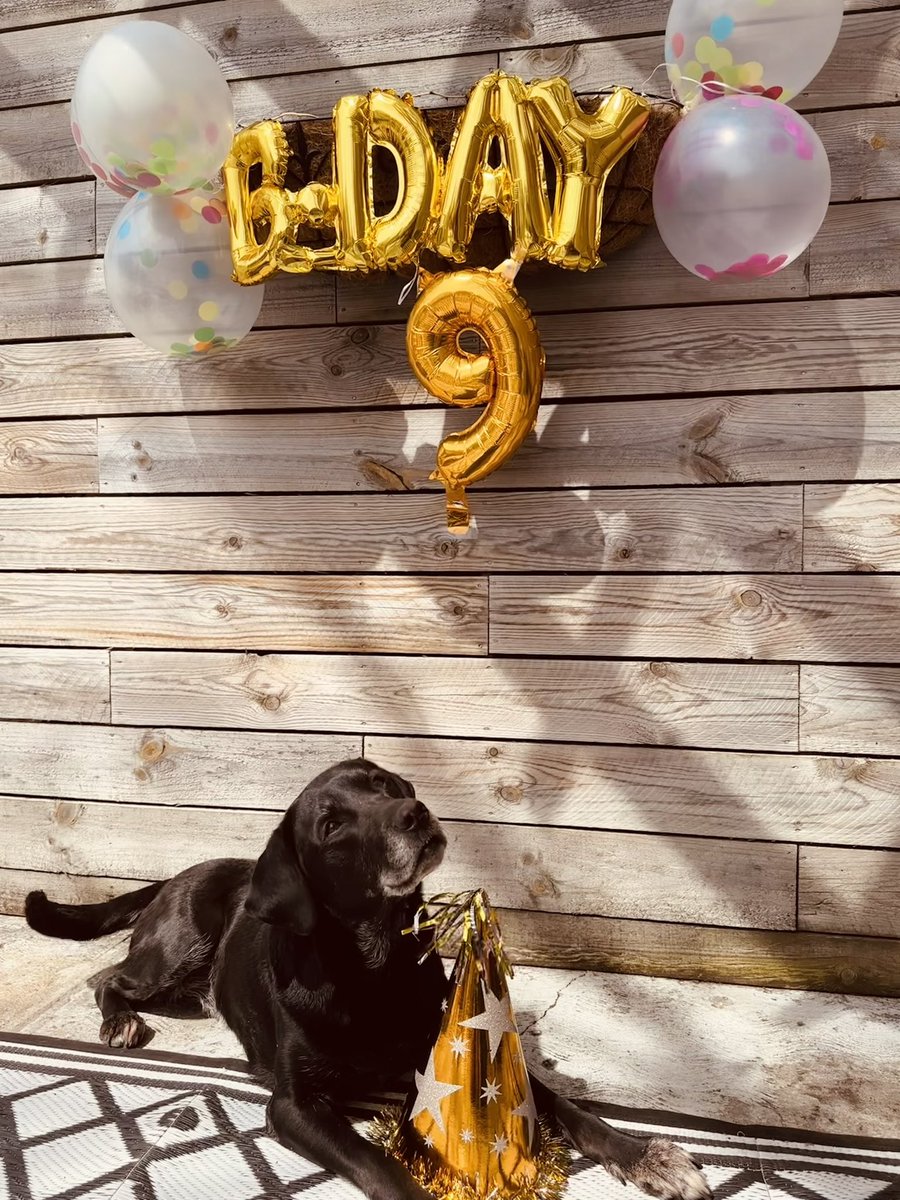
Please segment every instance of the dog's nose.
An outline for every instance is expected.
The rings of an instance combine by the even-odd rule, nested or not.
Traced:
[[[409,800],[404,802],[398,810],[395,822],[396,828],[402,832],[410,832],[424,825],[430,817],[429,811],[425,805],[417,800]]]

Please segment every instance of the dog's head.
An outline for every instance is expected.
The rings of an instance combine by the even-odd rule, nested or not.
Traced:
[[[320,906],[339,918],[358,920],[379,909],[388,899],[414,894],[424,877],[440,864],[447,841],[437,821],[417,798],[410,782],[361,758],[343,762],[316,777],[290,806],[255,866],[245,908],[266,923],[285,926],[302,935],[311,933]]]

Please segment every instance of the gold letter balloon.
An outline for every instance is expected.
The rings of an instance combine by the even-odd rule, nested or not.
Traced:
[[[423,274],[423,288],[411,312],[407,328],[407,353],[415,375],[431,394],[447,403],[463,407],[486,405],[485,410],[469,428],[446,436],[438,450],[437,467],[431,478],[442,482],[446,491],[448,529],[458,537],[468,533],[470,517],[466,488],[494,471],[518,449],[535,424],[541,395],[545,358],[533,317],[511,282],[518,264],[510,262],[493,271],[482,269],[464,270],[432,277]],[[480,337],[485,351],[476,353],[464,348],[460,339],[468,332]]]
[[[650,114],[650,102],[621,87],[592,114],[584,112],[564,78],[525,85],[519,78],[495,71],[473,87],[456,129],[446,164],[442,166],[426,123],[409,98],[381,90],[340,99],[333,111],[332,183],[311,183],[296,192],[285,188],[290,148],[283,127],[276,121],[263,122],[238,133],[223,172],[231,221],[235,279],[244,284],[258,283],[278,271],[380,271],[417,263],[424,249],[451,261],[463,262],[480,214],[498,210],[508,222],[511,255],[583,270],[599,266],[603,191],[609,172],[639,137]],[[374,148],[387,148],[397,165],[398,187],[393,209],[381,216],[375,213],[372,183]],[[556,186],[551,190],[544,172],[544,147],[555,165]],[[319,230],[334,230],[333,244],[322,247]],[[261,184],[251,191],[250,172],[261,167]],[[317,232],[316,245],[308,244],[310,231]]]

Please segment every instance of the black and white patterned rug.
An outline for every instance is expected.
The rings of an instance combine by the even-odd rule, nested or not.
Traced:
[[[239,1063],[149,1052],[103,1053],[90,1046],[0,1035],[0,1200],[266,1200],[301,1196],[306,1200],[358,1200],[358,1191],[280,1146],[264,1133],[266,1092],[252,1081]],[[632,1131],[669,1135],[700,1158],[718,1200],[886,1200],[900,1197],[900,1141],[841,1139],[793,1131],[730,1126],[700,1119],[607,1108],[599,1110],[615,1124]],[[638,1200],[639,1191],[623,1188],[592,1162],[575,1160],[567,1194],[571,1200]],[[356,1119],[392,1098],[383,1097],[359,1108]]]

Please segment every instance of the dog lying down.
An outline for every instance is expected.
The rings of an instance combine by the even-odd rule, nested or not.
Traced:
[[[38,891],[27,896],[26,917],[32,928],[48,936],[85,940],[134,926],[127,958],[103,973],[94,995],[102,1015],[100,1040],[112,1047],[139,1047],[149,1031],[138,1009],[184,1013],[187,1003],[214,1005],[243,1044],[251,1069],[273,1091],[268,1110],[269,1129],[285,1146],[352,1182],[371,1200],[430,1200],[401,1164],[360,1136],[339,1112],[339,1101],[395,1082],[404,1073],[423,1068],[438,1030],[448,987],[440,958],[432,953],[419,964],[430,934],[403,935],[422,900],[421,882],[442,860],[447,841],[438,823],[405,780],[362,758],[340,763],[314,779],[285,813],[258,860],[220,859],[200,863],[173,878],[99,904],[58,905]],[[602,1164],[613,1176],[667,1200],[708,1200],[710,1192],[696,1162],[682,1149],[662,1138],[640,1139],[619,1131],[532,1078],[535,1101],[582,1154]]]

